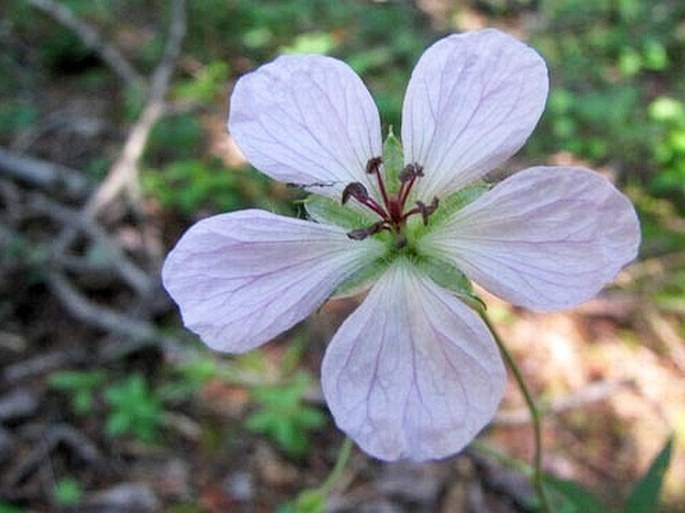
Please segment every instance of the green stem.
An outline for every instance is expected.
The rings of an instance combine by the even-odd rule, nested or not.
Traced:
[[[326,480],[319,489],[323,495],[328,496],[337,481],[340,477],[350,457],[352,446],[352,440],[348,437],[345,438],[338,453],[338,456],[334,467]]]
[[[490,320],[487,316],[485,312],[480,312],[481,317],[492,334],[508,366],[512,372],[519,388],[524,397],[527,407],[530,412],[534,434],[534,447],[533,470],[532,481],[540,502],[541,510],[545,513],[552,513],[550,505],[543,482],[544,478],[542,467],[542,422],[541,417],[523,377],[522,373]]]

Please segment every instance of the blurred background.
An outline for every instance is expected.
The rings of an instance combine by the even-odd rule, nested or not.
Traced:
[[[343,437],[331,422],[318,387],[319,364],[326,346],[339,323],[357,304],[353,299],[329,303],[311,319],[258,350],[236,358],[213,354],[181,326],[178,312],[160,286],[159,269],[165,255],[184,230],[201,217],[251,206],[297,216],[299,192],[274,182],[249,167],[225,130],[228,99],[236,77],[286,52],[323,53],[344,59],[364,78],[379,106],[385,129],[391,125],[399,132],[402,97],[413,64],[427,46],[446,33],[496,26],[526,41],[543,55],[550,69],[551,91],[546,111],[529,143],[504,172],[535,164],[570,164],[591,167],[615,181],[637,205],[643,228],[641,255],[610,288],[575,311],[542,315],[516,309],[489,296],[486,302],[545,413],[545,470],[566,482],[565,512],[599,511],[589,502],[582,510],[578,497],[605,502],[604,511],[685,511],[685,23],[685,3],[680,0],[474,0],[363,1],[283,0],[3,0],[0,4],[0,513],[43,511],[312,512],[292,503],[302,489],[319,486],[334,464]],[[531,422],[512,380],[496,420],[464,454],[442,462],[380,464],[355,449],[327,504],[330,512],[517,512],[536,511],[527,476],[532,449]],[[661,509],[653,500],[666,466]],[[676,438],[670,462],[662,449],[671,435]]]

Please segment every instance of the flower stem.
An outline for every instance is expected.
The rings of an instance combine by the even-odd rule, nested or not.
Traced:
[[[337,481],[340,477],[350,457],[352,446],[352,440],[346,436],[340,448],[336,462],[331,472],[324,483],[323,483],[319,489],[323,495],[328,496]]]
[[[485,312],[480,312],[481,317],[492,334],[508,366],[512,372],[519,388],[523,396],[530,413],[534,434],[534,447],[533,470],[532,481],[540,503],[541,510],[545,513],[552,513],[549,501],[544,486],[544,476],[542,468],[542,419],[518,366],[499,335],[496,329]]]

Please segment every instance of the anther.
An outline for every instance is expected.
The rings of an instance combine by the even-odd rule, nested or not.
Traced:
[[[423,220],[424,225],[427,225],[429,216],[438,209],[439,203],[439,199],[436,197],[434,197],[430,205],[426,205],[421,201],[416,201],[417,209],[421,215]]]
[[[342,194],[342,204],[345,204],[349,199],[351,197],[362,203],[364,203],[368,200],[369,196],[368,192],[364,185],[359,182],[352,182],[345,187]]]
[[[357,240],[362,240],[381,231],[385,229],[389,229],[385,221],[380,221],[368,227],[350,231],[346,234],[350,239]]]
[[[379,173],[382,162],[383,162],[382,157],[378,156],[368,159],[366,167],[366,173],[371,174]]]
[[[398,177],[401,183],[405,183],[420,177],[424,176],[423,169],[421,165],[415,164],[408,164],[401,170]]]

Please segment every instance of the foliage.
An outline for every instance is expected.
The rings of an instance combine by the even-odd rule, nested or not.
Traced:
[[[669,438],[644,475],[635,485],[623,508],[620,513],[652,513],[657,510],[659,502],[663,480],[670,461],[673,448],[673,438]],[[571,481],[555,478],[551,476],[545,476],[546,485],[553,494],[558,502],[555,511],[559,513],[596,513],[602,511],[611,512],[612,510],[600,502],[593,494]]]
[[[3,502],[0,502],[0,513],[22,513],[23,510],[19,508]]]
[[[79,503],[83,497],[84,493],[82,486],[78,481],[72,478],[66,477],[57,481],[54,486],[53,493],[55,502],[61,506],[73,506]]]
[[[73,412],[77,415],[83,415],[89,412],[93,404],[94,392],[100,388],[105,381],[106,377],[105,373],[101,371],[62,371],[51,374],[49,382],[50,386],[58,390],[71,393],[71,405]]]
[[[304,395],[312,386],[312,377],[304,371],[299,371],[288,382],[270,386],[258,386],[251,390],[251,394],[258,407],[246,420],[245,424],[246,428],[254,432],[264,434],[271,438],[290,456],[298,458],[305,456],[310,446],[308,435],[310,431],[322,427],[327,419],[321,411],[305,404]]]
[[[163,207],[180,212],[189,216],[196,213],[202,207],[212,206],[219,211],[229,211],[237,209],[244,205],[238,186],[236,172],[227,169],[217,161],[206,162],[198,159],[174,161],[158,170],[149,169],[145,171],[143,178],[143,184],[146,191],[153,197],[158,200]]]
[[[685,105],[683,101],[668,97],[659,97],[650,104],[648,109],[649,117],[656,129],[656,139],[653,144],[652,155],[654,161],[660,165],[661,170],[651,181],[650,186],[655,193],[664,195],[673,194],[680,199],[685,200]]]
[[[105,398],[111,409],[106,421],[105,430],[109,435],[118,436],[130,433],[145,442],[155,442],[161,424],[163,411],[161,399],[154,391],[149,389],[145,379],[140,375],[136,374],[121,382],[107,388],[105,392]]]

